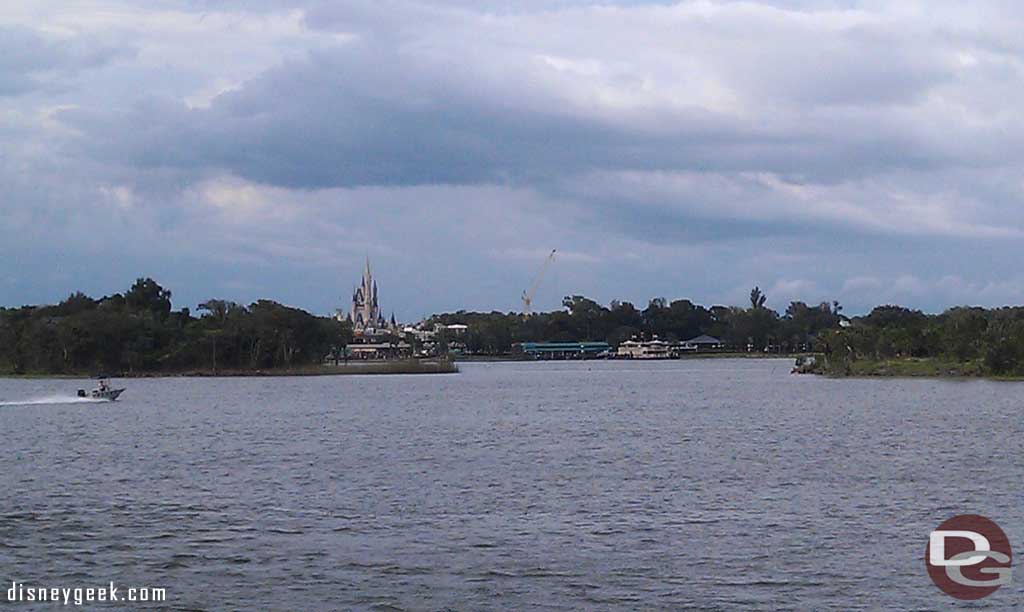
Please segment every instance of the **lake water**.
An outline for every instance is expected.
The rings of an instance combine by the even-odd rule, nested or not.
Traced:
[[[87,587],[107,584],[165,587],[171,609],[331,610],[700,609],[945,609],[955,603],[931,584],[922,561],[929,532],[952,515],[978,512],[998,522],[1016,547],[1024,543],[1024,508],[1019,489],[1024,471],[1023,383],[910,380],[837,380],[788,375],[791,361],[714,359],[665,362],[589,362],[466,364],[459,375],[288,378],[129,380],[123,400],[116,403],[57,403],[87,381],[0,380],[0,585]],[[1024,578],[972,607],[1003,610],[1024,607]]]

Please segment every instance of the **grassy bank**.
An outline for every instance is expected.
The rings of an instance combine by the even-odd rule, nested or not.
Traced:
[[[915,377],[958,378],[995,377],[986,371],[981,361],[958,361],[936,358],[895,358],[893,359],[865,359],[849,361],[841,363],[830,363],[824,359],[819,366],[811,371],[814,373],[835,377]]]
[[[375,361],[350,361],[347,365],[343,362],[336,366],[331,365],[294,368],[244,369],[195,369],[177,372],[156,371],[152,372],[110,373],[115,378],[201,377],[322,376],[354,375],[421,374],[449,374],[458,372],[458,366],[450,360],[442,359],[421,360],[415,359]],[[33,373],[20,375],[9,374],[4,377],[17,378],[90,378],[92,373],[69,374],[65,373],[59,374]]]

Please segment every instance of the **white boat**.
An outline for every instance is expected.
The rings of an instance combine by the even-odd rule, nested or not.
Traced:
[[[110,386],[109,381],[105,378],[100,378],[97,386],[94,390],[87,391],[83,389],[79,389],[77,393],[78,397],[96,399],[103,399],[111,401],[115,401],[125,390],[125,388],[116,389]]]

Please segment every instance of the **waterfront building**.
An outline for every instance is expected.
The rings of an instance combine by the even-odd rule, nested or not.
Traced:
[[[707,335],[701,335],[686,341],[685,341],[684,345],[688,347],[692,350],[706,351],[707,350],[718,350],[723,348],[724,344],[720,339]]]
[[[346,349],[347,354],[350,358],[358,360],[375,360],[407,358],[412,356],[412,346],[404,341],[390,342],[354,343],[347,346]]]
[[[582,359],[597,358],[605,356],[609,353],[611,348],[607,342],[524,342],[513,345],[513,354],[521,354],[536,359]]]
[[[468,325],[456,323],[455,324],[445,325],[439,324],[434,328],[438,332],[442,331],[451,336],[460,336],[465,335],[468,331]]]

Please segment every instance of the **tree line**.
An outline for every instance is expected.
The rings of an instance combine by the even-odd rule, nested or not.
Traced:
[[[629,302],[614,301],[605,307],[583,296],[566,296],[563,310],[524,317],[518,314],[457,312],[434,316],[435,321],[447,324],[459,322],[469,325],[465,340],[468,352],[488,354],[506,354],[515,342],[605,341],[614,346],[629,338],[686,340],[705,333],[722,340],[729,350],[785,353],[810,352],[821,353],[824,371],[835,374],[851,373],[854,363],[880,362],[892,359],[916,359],[955,364],[958,372],[984,375],[1024,376],[1024,306],[987,308],[959,306],[934,315],[896,305],[881,305],[863,316],[845,317],[838,302],[811,305],[794,300],[782,314],[766,306],[765,294],[756,286],[751,292],[749,307],[714,306],[705,307],[684,299],[672,301],[652,299],[642,311]]]
[[[1024,376],[1024,307],[1006,307],[991,309],[976,307],[955,307],[937,315],[893,305],[876,307],[867,316],[856,319],[851,326],[822,333],[817,340],[818,349],[824,353],[827,371],[836,374],[848,373],[855,361],[877,361],[898,358],[929,359],[969,366],[959,370],[986,375]]]
[[[19,374],[73,374],[167,372],[206,370],[288,368],[316,364],[351,341],[350,325],[264,299],[246,306],[215,298],[198,305],[198,317],[187,308],[172,311],[171,292],[149,278],[139,278],[128,291],[96,299],[79,292],[55,305],[0,308],[0,372]]]
[[[462,311],[433,315],[425,325],[465,323],[468,332],[458,338],[439,337],[441,347],[459,339],[470,354],[505,355],[519,342],[607,341],[613,347],[631,338],[679,341],[706,334],[720,339],[731,351],[784,352],[822,352],[829,371],[842,374],[853,362],[899,358],[939,359],[970,364],[977,373],[1024,376],[1024,307],[986,308],[957,306],[937,315],[893,305],[878,306],[865,316],[846,318],[838,302],[806,303],[794,300],[781,314],[766,305],[767,296],[755,286],[748,306],[703,306],[686,299],[651,299],[643,310],[626,301],[613,301],[606,306],[580,295],[566,296],[561,310],[527,316],[517,313]],[[126,292],[98,298],[75,292],[57,305],[0,308],[0,374],[59,374],[171,372],[292,368],[320,364],[325,357],[339,357],[353,340],[352,325],[263,299],[246,306],[216,298],[199,304],[195,315],[188,307],[172,311],[171,292],[149,278],[139,278]],[[410,335],[409,344],[419,345]]]
[[[670,301],[660,298],[653,299],[641,310],[629,302],[612,301],[607,307],[581,295],[564,297],[562,310],[525,316],[520,314],[495,312],[485,313],[461,311],[436,315],[430,321],[447,325],[461,323],[469,327],[464,340],[468,351],[475,354],[499,355],[509,353],[516,342],[554,342],[605,341],[614,346],[632,338],[649,339],[658,338],[670,341],[687,340],[703,334],[716,337],[735,350],[790,352],[809,350],[820,331],[839,327],[842,307],[836,302],[811,305],[794,300],[782,314],[766,306],[767,296],[756,286],[750,293],[750,307],[716,306],[706,307],[685,299]]]

